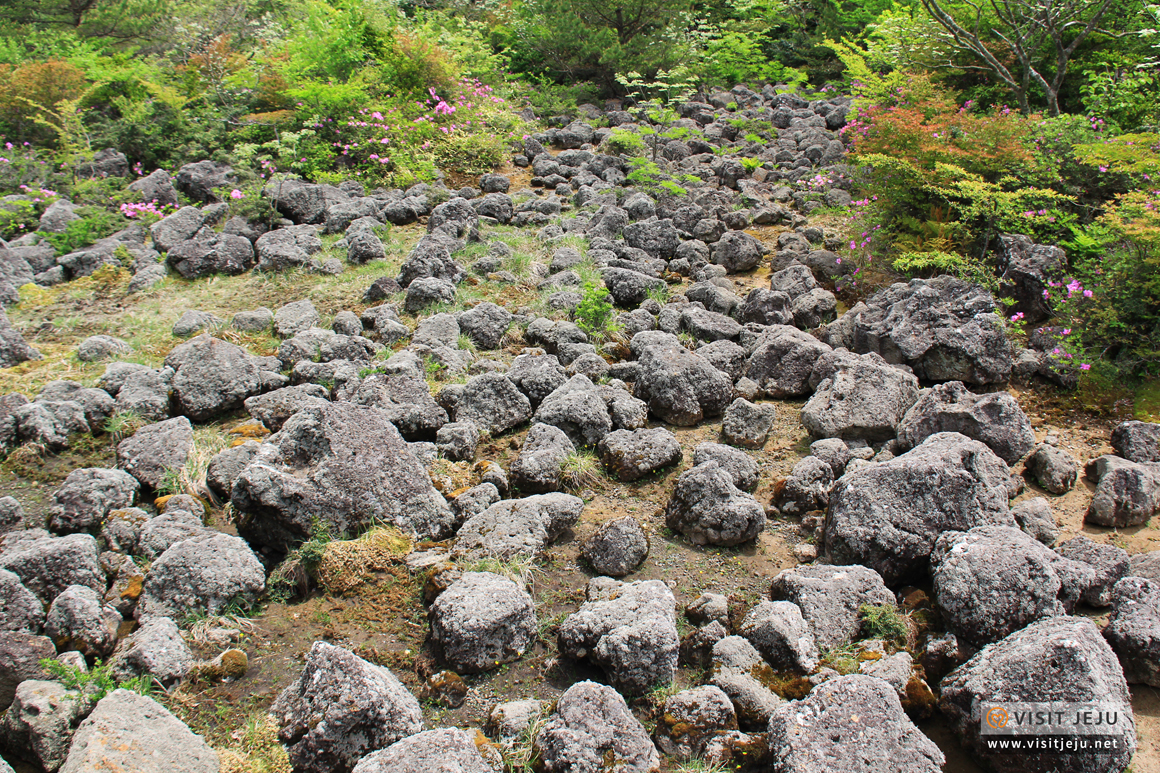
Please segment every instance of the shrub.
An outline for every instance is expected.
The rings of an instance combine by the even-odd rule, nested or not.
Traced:
[[[863,634],[871,638],[877,638],[898,644],[904,643],[908,635],[909,629],[905,618],[892,603],[880,605],[862,605],[859,609],[862,630]]]
[[[647,150],[644,139],[637,133],[627,130],[615,128],[607,139],[602,144],[602,149],[609,154],[618,155],[623,155],[631,157],[643,156]]]
[[[609,301],[607,289],[603,285],[592,282],[585,282],[581,303],[577,305],[574,313],[576,323],[585,333],[598,337],[603,337],[614,331],[617,326],[612,305]]]
[[[77,99],[85,90],[87,84],[84,72],[77,67],[60,59],[53,59],[43,62],[31,62],[14,67],[10,65],[0,65],[0,123],[6,125],[11,137],[20,140],[43,141],[51,138],[53,133],[38,123],[37,119],[45,118],[45,108],[53,108],[64,101]]]

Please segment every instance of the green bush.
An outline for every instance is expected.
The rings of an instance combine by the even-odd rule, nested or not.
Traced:
[[[602,143],[601,147],[606,153],[617,155],[623,155],[631,157],[642,156],[646,154],[646,145],[644,139],[637,133],[627,130],[615,128],[607,139]]]
[[[606,337],[617,329],[613,307],[609,300],[608,291],[604,285],[591,282],[585,282],[583,292],[582,299],[575,309],[574,316],[577,325],[586,333],[598,338]]]
[[[904,643],[908,635],[909,630],[905,618],[892,603],[880,605],[862,605],[859,609],[859,613],[863,635],[869,638],[883,639],[896,644]]]

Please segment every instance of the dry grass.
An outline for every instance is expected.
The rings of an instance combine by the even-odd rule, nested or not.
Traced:
[[[354,540],[335,540],[326,544],[314,573],[319,583],[329,594],[341,595],[354,590],[368,581],[374,572],[385,571],[411,550],[412,541],[394,527],[375,527]]]
[[[220,764],[220,773],[291,773],[292,768],[287,753],[278,740],[278,727],[273,717],[263,712],[253,715],[240,730],[233,734],[234,745],[224,750],[219,750]]]

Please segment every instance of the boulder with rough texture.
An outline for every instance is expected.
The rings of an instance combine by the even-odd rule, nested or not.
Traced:
[[[978,648],[999,640],[1039,619],[1067,613],[1074,607],[1082,587],[1092,580],[1093,571],[1059,557],[1033,538],[1014,528],[998,526],[980,526],[965,532],[947,532],[939,538],[931,555],[934,596],[948,627],[962,645]]]
[[[721,733],[738,730],[737,717],[729,697],[716,686],[706,685],[678,692],[665,700],[654,738],[659,748],[665,754],[684,759],[700,756],[704,751],[706,744]]]
[[[1124,549],[1111,544],[1095,542],[1081,533],[1055,547],[1055,552],[1066,559],[1090,566],[1093,570],[1095,576],[1082,590],[1082,601],[1095,607],[1108,607],[1111,603],[1113,585],[1130,573],[1130,557]]]
[[[388,523],[415,537],[440,539],[449,535],[454,517],[442,496],[433,488],[426,472],[391,422],[389,414],[376,408],[340,402],[321,407],[310,407],[296,413],[283,425],[278,446],[263,446],[233,484],[231,500],[238,515],[238,532],[253,544],[284,552],[310,537],[316,523],[322,522],[335,533],[356,534],[374,523]]]
[[[643,405],[622,390],[596,386],[588,377],[582,374],[577,374],[542,400],[533,417],[535,421],[556,427],[563,431],[575,446],[595,446],[619,423],[623,428],[627,423],[632,429],[643,425]],[[630,417],[634,412],[639,415],[635,418]],[[614,417],[626,421],[615,421]],[[612,392],[618,399],[614,401]]]
[[[495,773],[495,768],[482,757],[475,737],[457,728],[442,728],[415,734],[398,741],[386,748],[363,757],[353,769],[352,773],[431,773],[436,770],[442,773]]]
[[[878,571],[892,586],[927,574],[929,554],[938,536],[945,531],[965,531],[980,525],[1016,526],[1008,507],[1010,475],[1007,465],[986,446],[957,433],[937,433],[911,451],[888,461],[845,473],[832,490],[825,526],[825,547],[831,563],[863,564]]]
[[[306,665],[297,681],[283,691],[270,709],[280,725],[279,737],[287,747],[291,763],[296,773],[349,773],[363,757],[422,730],[422,715],[419,703],[389,669],[371,664],[343,648],[319,641],[314,643],[306,657]]]
[[[1105,455],[1089,461],[1085,469],[1085,477],[1096,484],[1096,489],[1085,516],[1085,522],[1106,527],[1120,528],[1144,524],[1155,514],[1160,511],[1160,472],[1155,465],[1135,463],[1116,456]]]
[[[60,535],[76,532],[92,531],[98,528],[111,511],[132,506],[135,502],[140,488],[139,482],[130,474],[121,470],[98,468],[82,468],[69,473],[60,487],[53,494],[54,506],[49,519],[49,527]]]
[[[916,727],[906,715],[893,687],[881,679],[863,675],[848,675],[831,679],[818,686],[804,699],[784,704],[773,713],[769,723],[769,746],[772,770],[782,773],[826,773],[830,771],[857,771],[861,773],[940,773],[946,758],[940,749]]]
[[[290,417],[304,408],[325,406],[329,401],[329,391],[323,386],[316,384],[300,384],[294,386],[290,386],[247,398],[244,402],[244,407],[251,416],[272,432],[278,432]]]
[[[255,251],[252,242],[243,236],[225,233],[221,233],[205,238],[190,239],[173,245],[167,252],[166,262],[184,278],[189,280],[220,274],[232,276],[241,274],[253,267],[255,263]]]
[[[433,304],[449,304],[454,302],[456,293],[455,285],[450,281],[435,277],[427,277],[413,280],[407,287],[404,303],[404,310],[409,313],[416,313]]]
[[[730,404],[725,413],[722,426],[722,440],[731,445],[754,449],[760,449],[765,445],[775,414],[770,406],[761,406],[739,397]]]
[[[112,672],[120,681],[144,675],[151,676],[166,686],[184,678],[194,663],[193,655],[172,618],[157,616],[146,618],[136,631],[120,643],[112,659]]]
[[[517,556],[538,556],[559,536],[578,521],[585,502],[578,497],[560,493],[551,493],[500,501],[467,520],[457,533],[455,551],[472,556],[492,556],[505,559]]]
[[[654,773],[660,769],[660,757],[647,732],[629,709],[622,696],[612,688],[589,681],[573,684],[558,700],[553,714],[534,738],[534,748],[546,773],[601,773],[607,770],[608,760],[615,760],[617,773]]]
[[[753,491],[757,484],[759,472],[758,464],[744,452],[736,448],[718,443],[707,442],[698,444],[694,449],[694,456],[693,461],[694,467],[699,466],[707,462],[715,462],[728,474],[733,485],[744,491]]]
[[[837,566],[821,564],[800,566],[780,572],[771,583],[770,599],[793,602],[801,611],[802,616],[810,626],[818,647],[823,650],[831,650],[845,645],[857,636],[860,628],[860,606],[894,605],[894,596],[886,587],[881,576],[872,570],[862,566]]]
[[[198,310],[191,309],[184,312],[180,318],[174,324],[171,330],[172,336],[184,338],[205,330],[213,330],[220,327],[224,321],[212,313]]]
[[[95,709],[79,726],[60,773],[90,773],[94,771],[115,771],[119,773],[153,773],[160,770],[169,773],[219,773],[219,756],[208,744],[162,706],[152,699],[124,689],[117,689],[100,700]]]
[[[9,368],[26,361],[42,359],[42,355],[35,349],[27,344],[20,332],[13,327],[4,311],[0,308],[0,368]]]
[[[1140,577],[1127,577],[1115,583],[1111,595],[1112,613],[1102,633],[1120,660],[1127,682],[1131,684],[1145,684],[1160,688],[1160,583]]]
[[[834,482],[834,474],[831,466],[817,457],[805,457],[796,463],[789,476],[775,487],[772,503],[783,515],[802,515],[811,511],[824,509],[828,504],[830,491]]]
[[[1062,247],[1036,244],[1028,236],[1020,234],[1001,234],[998,239],[999,266],[1003,271],[1000,281],[1000,294],[1015,301],[1007,310],[1008,314],[1019,312],[1026,323],[1033,324],[1050,318],[1054,312],[1048,297],[1048,287],[1065,274],[1068,266],[1067,256]]]
[[[606,469],[621,481],[630,482],[663,468],[679,463],[683,457],[680,443],[672,433],[662,428],[617,431],[605,435],[600,441],[597,450]]]
[[[481,430],[495,437],[526,422],[532,415],[530,400],[502,373],[484,373],[468,381],[456,406],[455,421],[471,421]]]
[[[505,577],[485,572],[466,572],[438,596],[430,608],[432,637],[448,667],[460,674],[482,672],[519,659],[535,639],[537,626],[534,602],[527,592]]]
[[[1064,616],[1041,620],[987,647],[942,680],[940,706],[956,732],[975,757],[996,773],[1083,773],[1124,770],[1136,749],[1137,737],[1128,689],[1120,663],[1093,623],[1085,618]],[[1015,753],[989,750],[980,730],[986,708],[994,702],[1051,702],[1112,704],[1122,728],[1124,742],[1115,753],[1089,752],[1033,754],[1022,751]]]
[[[618,577],[628,574],[636,569],[643,563],[649,552],[649,540],[643,529],[635,519],[628,515],[605,523],[581,545],[580,553],[599,575]]]
[[[733,546],[753,539],[765,528],[765,509],[750,495],[734,486],[732,475],[715,462],[711,461],[696,466],[681,475],[665,511],[666,526],[681,533],[695,544]]]
[[[40,632],[45,616],[45,609],[35,594],[24,586],[18,576],[6,570],[0,569],[0,631],[26,631],[34,633]]]
[[[31,679],[21,683],[17,688],[12,705],[0,720],[0,747],[13,758],[21,760],[50,773],[55,773],[66,759],[73,736],[89,707],[78,692],[68,689],[56,682]]]
[[[172,381],[173,394],[180,412],[195,422],[208,421],[241,406],[245,398],[260,391],[262,383],[259,368],[250,354],[236,345],[203,334],[175,348],[166,358],[165,364],[176,371]]]
[[[1019,503],[1012,507],[1011,513],[1019,527],[1026,533],[1046,545],[1051,546],[1058,538],[1059,528],[1050,504],[1047,500],[1041,497],[1037,497]]]
[[[463,313],[458,319],[459,327],[463,334],[467,335],[478,348],[485,350],[494,350],[500,348],[503,337],[511,323],[513,316],[508,310],[489,302],[484,302]]]
[[[1033,479],[1045,490],[1054,495],[1062,495],[1074,488],[1078,474],[1077,464],[1070,454],[1055,446],[1043,442],[1034,447],[1032,452],[1025,461],[1025,473]]]
[[[725,268],[728,273],[738,273],[751,270],[758,265],[767,250],[756,238],[742,231],[729,231],[714,243],[711,253],[712,262]]]
[[[912,374],[886,364],[876,353],[859,356],[840,351],[823,355],[812,372],[810,384],[816,383],[816,392],[801,410],[801,422],[814,438],[836,437],[849,440],[883,441],[893,437],[898,426],[919,397],[918,380]]]
[[[7,709],[12,702],[18,685],[28,680],[48,679],[49,675],[40,665],[41,660],[55,657],[57,653],[54,644],[49,638],[21,631],[0,631],[0,710]]]
[[[732,385],[728,376],[715,368],[710,362],[678,346],[654,345],[644,349],[639,358],[639,374],[635,384],[636,396],[646,402],[651,413],[667,423],[679,426],[692,426],[709,417],[718,416],[724,411],[732,397]]]
[[[50,536],[42,530],[31,530],[19,533],[19,539],[10,539],[0,549],[0,567],[17,575],[24,586],[31,591],[47,606],[66,588],[72,585],[84,585],[100,593],[104,593],[106,580],[99,563],[96,538],[88,534],[73,534],[58,538]]]
[[[117,354],[124,354],[132,351],[131,345],[121,339],[105,335],[95,335],[87,338],[79,344],[76,350],[77,358],[83,362],[92,362],[111,357]]]
[[[539,353],[535,354],[526,351],[514,359],[505,375],[528,397],[533,407],[537,406],[549,395],[568,381],[566,373],[555,355]]]
[[[575,454],[575,447],[563,431],[554,426],[536,423],[528,432],[518,455],[511,464],[509,471],[511,484],[523,493],[533,494],[557,491],[562,487],[563,465],[569,456]]]
[[[792,670],[808,673],[816,668],[819,652],[812,630],[801,614],[801,610],[795,603],[784,601],[762,601],[748,611],[737,632],[751,643],[776,670]]]
[[[335,186],[320,184],[315,184],[293,179],[284,179],[268,183],[262,193],[281,214],[297,223],[319,224],[325,222],[326,212],[331,206],[350,203],[350,197],[343,191]]]
[[[183,416],[143,426],[133,435],[117,445],[117,465],[138,480],[143,485],[157,490],[168,471],[178,471],[184,467],[189,454],[193,448],[193,428],[188,418]]]
[[[786,325],[772,325],[761,332],[754,344],[744,375],[755,382],[765,396],[772,398],[798,397],[809,394],[812,390],[810,378],[815,366],[821,357],[831,351],[830,347],[807,333]]]
[[[1128,421],[1117,426],[1112,434],[1111,443],[1117,455],[1129,461],[1139,463],[1160,462],[1160,423],[1151,423],[1139,421]]]
[[[957,432],[985,444],[1009,465],[1028,453],[1035,445],[1035,436],[1029,420],[1013,396],[1006,392],[993,392],[981,395],[972,394],[961,381],[952,381],[925,390],[906,414],[898,430],[899,445],[904,451],[913,448],[931,435],[940,432]]]
[[[764,729],[772,713],[782,702],[778,695],[771,691],[767,685],[774,672],[750,642],[741,636],[725,636],[712,644],[711,667],[711,683],[727,694],[732,702],[742,727]]]
[[[102,599],[92,588],[73,584],[60,593],[49,608],[45,616],[44,633],[56,644],[59,651],[75,650],[88,657],[104,659],[112,652],[117,640],[117,628],[121,620],[120,615],[112,608],[103,606]]]
[[[612,685],[622,691],[639,694],[671,682],[675,675],[678,661],[679,639],[676,628],[675,598],[666,585],[658,580],[623,583],[599,578],[589,583],[586,602],[560,624],[558,639],[560,654],[576,659],[587,659],[604,669]]]
[[[883,289],[830,325],[823,336],[833,347],[843,346],[857,353],[877,352],[888,362],[909,365],[920,379],[928,381],[960,381],[972,384],[993,384],[1006,382],[1012,369],[1012,355],[994,299],[983,287],[948,276],[931,279],[916,279]]]
[[[337,390],[337,399],[376,408],[382,411],[407,441],[435,440],[440,429],[447,423],[447,413],[431,395],[427,383],[415,375],[375,373],[357,381],[352,380]]]
[[[218,533],[175,542],[150,565],[137,611],[139,620],[151,616],[181,617],[197,613],[212,615],[235,603],[248,607],[255,603],[265,589],[265,570],[256,556],[242,539],[227,534]]]

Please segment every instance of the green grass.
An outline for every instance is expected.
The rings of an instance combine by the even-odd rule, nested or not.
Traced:
[[[562,479],[565,487],[571,490],[580,490],[597,485],[603,476],[603,471],[600,461],[592,451],[587,449],[580,449],[566,457],[562,465]]]
[[[879,605],[863,605],[858,609],[863,633],[870,638],[884,639],[889,642],[896,643],[905,642],[909,631],[905,618],[892,603]]]

